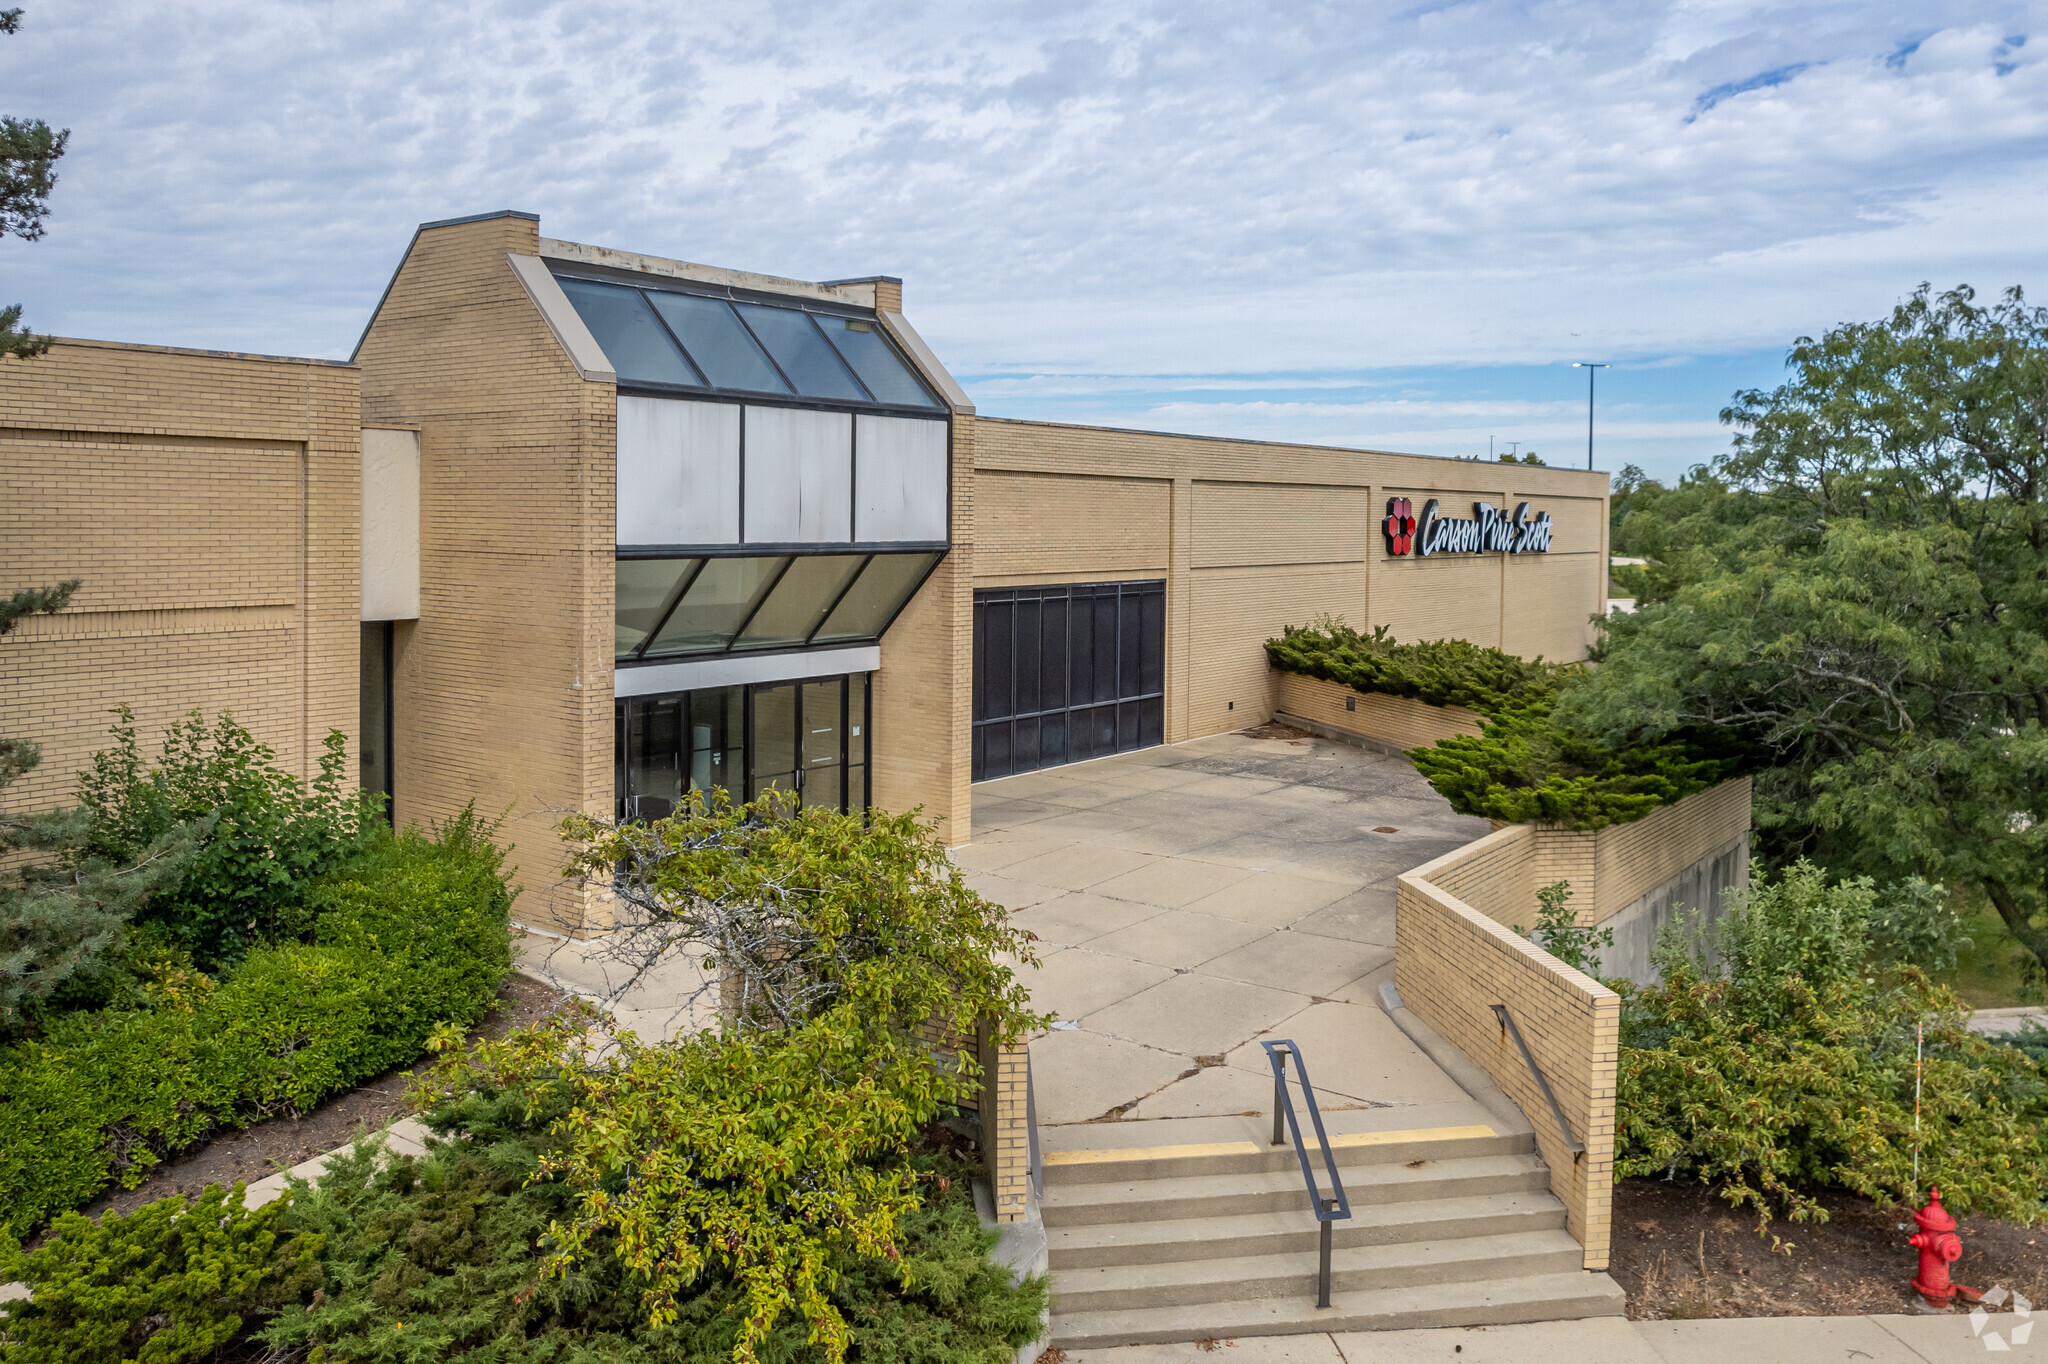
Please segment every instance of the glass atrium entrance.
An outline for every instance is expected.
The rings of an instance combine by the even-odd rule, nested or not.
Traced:
[[[853,812],[868,806],[869,676],[859,673],[784,682],[763,683],[621,699],[615,703],[617,818],[655,820],[671,814],[689,790],[725,789],[738,802],[771,790],[798,791],[802,803]]]

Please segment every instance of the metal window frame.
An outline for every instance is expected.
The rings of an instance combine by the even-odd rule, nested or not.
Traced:
[[[859,409],[928,417],[951,414],[950,404],[936,391],[879,321],[877,310],[726,286],[662,279],[658,283],[639,272],[581,263],[566,263],[549,258],[546,263],[556,279],[570,279],[626,287],[635,290],[696,373],[707,381],[702,389],[660,384],[620,383],[620,391],[644,389],[655,394],[710,393],[770,399],[795,397],[799,403],[851,404]],[[754,394],[752,390],[722,389],[710,384],[706,373],[645,294],[664,292],[723,301],[789,390],[787,394]],[[829,353],[853,381],[858,391],[869,396],[864,400],[806,398],[734,304],[745,303],[806,315]],[[880,402],[824,330],[814,321],[814,315],[870,322],[887,347],[931,403],[930,407],[910,407]]]
[[[807,650],[837,607],[853,589],[876,557],[918,554],[934,556],[895,609],[874,634],[833,640],[831,648],[850,647],[879,641],[945,561],[951,547],[939,542],[916,544],[855,547],[832,546],[823,550],[808,545],[799,553],[787,547],[758,552],[762,547],[716,547],[717,553],[703,548],[672,551],[667,547],[633,547],[631,552],[621,550],[617,558],[698,558],[701,562],[668,606],[656,628],[630,653],[614,658],[615,667],[656,666],[682,661],[727,656],[765,657]],[[647,656],[646,652],[712,558],[720,558],[784,558],[784,564],[721,648],[680,655]],[[843,557],[853,554],[864,554],[868,561],[853,575],[801,643],[742,648],[736,643],[799,557]]]
[[[1013,710],[1009,714],[993,717],[972,717],[970,723],[970,754],[973,750],[972,739],[976,731],[986,732],[989,727],[1051,716],[1073,717],[1078,712],[1092,711],[1105,706],[1118,709],[1125,704],[1159,701],[1163,709],[1167,671],[1162,648],[1161,687],[1157,690],[1124,694],[1121,649],[1121,627],[1126,609],[1137,610],[1142,599],[1155,593],[1164,601],[1166,580],[1157,578],[1057,584],[1029,584],[1000,588],[976,589],[973,594],[973,607],[1007,600],[1013,607],[1023,593],[1033,594],[1031,600],[1044,601],[1047,593],[1060,593],[1071,609],[1077,591],[1084,589],[1096,592],[1104,588],[1116,588],[1118,630],[1115,636],[1118,656],[1113,666],[1117,681],[1117,694],[1108,701],[1074,702],[1071,648],[1068,654],[1067,705],[1026,711]],[[1010,656],[1013,675],[1012,694],[1014,699],[1014,676],[1017,654],[1016,613],[1013,609],[1010,621]],[[1142,681],[1144,643],[1140,640],[1137,683]],[[1116,752],[1133,751],[1152,746],[1140,743],[1132,751],[1117,747]],[[1068,758],[1050,766],[1060,766],[1075,760]],[[979,668],[982,661],[977,654],[972,666]],[[1065,732],[1071,737],[1072,725],[1067,724]],[[1042,764],[1027,771],[1045,770]],[[1024,775],[1014,770],[1003,775]],[[977,780],[1001,779],[984,777]]]

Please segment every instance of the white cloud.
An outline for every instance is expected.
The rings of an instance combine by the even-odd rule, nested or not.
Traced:
[[[47,241],[0,244],[0,294],[29,303],[31,322],[72,334],[323,354],[346,353],[416,222],[503,206],[538,210],[549,234],[799,276],[904,275],[913,318],[985,397],[1030,405],[1098,377],[1135,395],[1264,384],[1357,387],[1375,367],[1642,357],[1762,347],[1886,307],[1919,282],[2037,283],[2048,188],[2048,68],[2043,3],[1614,3],[1483,0],[1402,10],[1300,4],[883,3],[241,3],[39,0],[22,36],[0,40],[4,104],[73,128]],[[1258,417],[1279,430],[1381,420],[1295,410]]]

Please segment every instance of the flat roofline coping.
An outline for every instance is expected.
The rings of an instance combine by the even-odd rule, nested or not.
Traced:
[[[889,283],[900,286],[905,281],[900,277],[881,275],[873,275],[818,282],[827,287],[835,287],[843,285],[856,284]]]
[[[540,219],[537,213],[519,210],[502,209],[421,223],[416,230],[420,231],[503,218],[517,218],[538,223]]]
[[[233,351],[124,342],[99,339],[52,336],[52,345],[136,351],[176,355],[200,356],[247,361],[345,368],[359,368],[354,361]],[[26,364],[34,363],[33,358],[20,361]]]
[[[873,280],[820,283],[671,259],[618,249],[542,237],[539,250],[542,258],[599,266],[726,287],[813,298],[871,308],[875,307]]]
[[[1377,455],[1407,459],[1431,460],[1485,468],[1585,476],[1594,475],[1612,479],[1611,471],[1578,469],[1561,466],[1512,464],[1459,457],[1380,449],[1373,447],[1353,447],[1270,440],[1248,437],[1207,435],[1029,419],[977,415],[976,422],[1018,425],[1141,436],[1336,453]]]

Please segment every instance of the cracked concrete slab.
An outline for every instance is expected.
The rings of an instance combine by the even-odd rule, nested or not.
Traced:
[[[1168,910],[1090,941],[1089,950],[1119,955],[1172,968],[1192,968],[1265,936],[1266,930],[1227,919],[1180,910]]]
[[[1270,1075],[1270,1063],[1258,1042],[1285,1038],[1297,1043],[1319,1095],[1325,1090],[1380,1104],[1423,1104],[1460,1100],[1469,1097],[1376,1006],[1332,1002],[1313,1005],[1280,1020],[1228,1054],[1227,1065],[1262,1076]]]
[[[1085,948],[1072,948],[1047,959],[1029,978],[1033,1010],[1055,1012],[1061,1019],[1077,1019],[1134,996],[1173,977],[1173,968],[1117,956],[1103,955]]]
[[[1121,1039],[1083,1031],[1056,1031],[1032,1041],[1033,1077],[1040,1123],[1050,1125],[1085,1123],[1136,1104],[1180,1078],[1194,1064],[1186,1058]]]
[[[1225,1053],[1276,1023],[1301,1011],[1311,1001],[1304,995],[1188,971],[1081,1019],[1084,1029],[1142,1041],[1190,1056]]]

